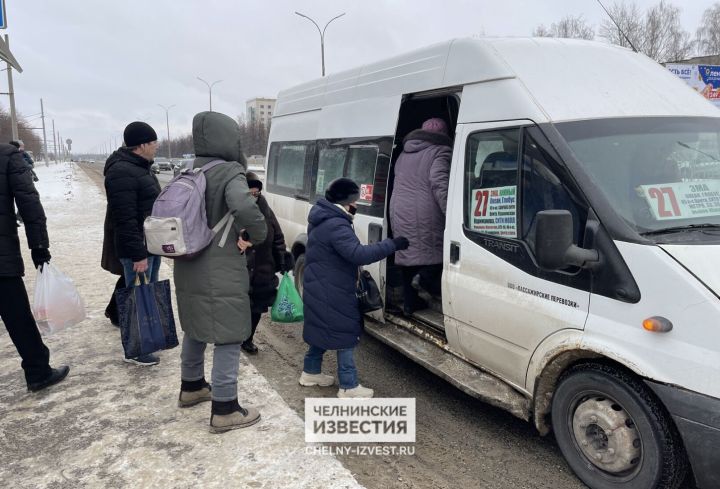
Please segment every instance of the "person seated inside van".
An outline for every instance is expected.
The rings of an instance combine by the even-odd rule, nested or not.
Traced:
[[[441,297],[441,285],[443,254],[443,242],[452,146],[447,124],[442,118],[432,118],[425,121],[421,128],[408,133],[403,142],[403,150],[395,163],[393,192],[390,201],[390,219],[393,235],[407,237],[411,247],[395,254],[395,264],[401,267],[404,293],[403,311],[406,315],[428,307],[428,300]]]

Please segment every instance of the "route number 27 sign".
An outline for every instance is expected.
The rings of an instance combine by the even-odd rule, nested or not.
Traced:
[[[688,218],[696,218],[706,216],[720,216],[720,180],[705,180],[694,182],[685,182],[651,185],[643,185],[639,187],[656,220],[666,220]]]

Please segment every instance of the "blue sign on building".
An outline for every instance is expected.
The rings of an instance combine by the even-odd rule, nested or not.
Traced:
[[[7,20],[6,15],[5,0],[0,0],[0,29],[6,29],[7,27]]]

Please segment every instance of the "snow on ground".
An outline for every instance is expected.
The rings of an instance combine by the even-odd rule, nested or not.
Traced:
[[[179,348],[160,353],[161,364],[151,368],[124,364],[119,332],[103,315],[116,278],[100,268],[105,197],[81,169],[68,162],[46,166],[39,161],[36,170],[40,179],[37,185],[48,219],[52,262],[74,280],[87,305],[88,319],[81,324],[46,339],[53,365],[69,364],[72,372],[63,383],[36,394],[27,393],[16,352],[4,328],[0,328],[0,487],[27,488],[134,488],[248,487],[257,488],[360,488],[352,475],[334,457],[306,453],[303,421],[284,401],[258,371],[243,358],[239,377],[240,403],[258,406],[263,420],[255,426],[218,435],[208,433],[210,403],[180,410],[176,405],[179,388]],[[24,249],[27,287],[32,299],[34,275],[28,249]],[[160,278],[170,278],[170,268],[164,263]],[[22,247],[27,248],[24,229],[20,228]],[[211,363],[209,358],[205,368],[209,378]]]

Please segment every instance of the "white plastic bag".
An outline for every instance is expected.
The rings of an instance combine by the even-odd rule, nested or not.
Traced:
[[[51,264],[46,263],[38,270],[36,280],[33,305],[33,312],[40,332],[44,335],[50,335],[83,321],[86,317],[85,305],[71,279]]]

